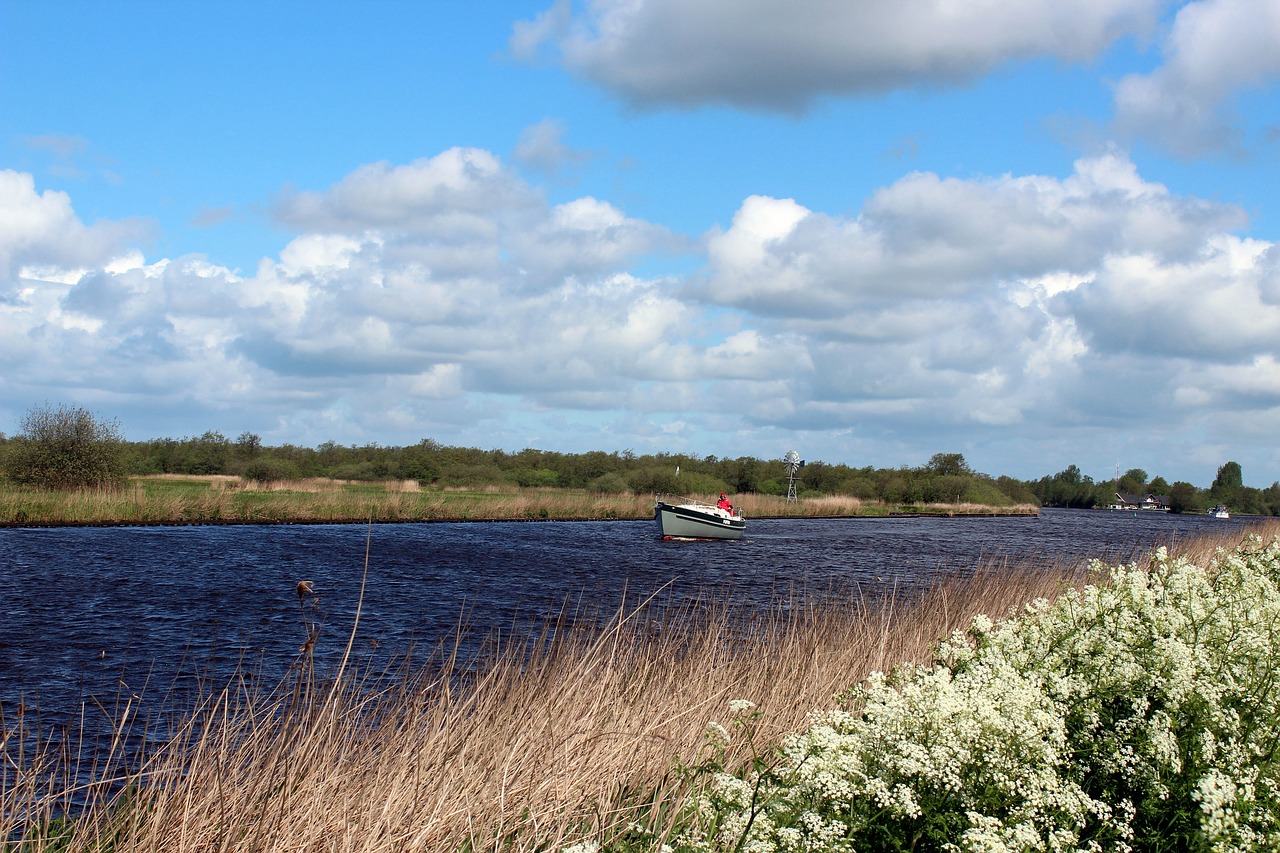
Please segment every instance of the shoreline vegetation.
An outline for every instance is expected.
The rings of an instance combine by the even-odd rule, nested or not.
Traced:
[[[916,592],[872,601],[855,590],[817,600],[780,601],[772,610],[743,615],[714,600],[673,613],[655,611],[645,602],[618,607],[610,619],[569,612],[536,638],[496,640],[483,661],[463,661],[446,645],[430,663],[412,671],[360,674],[343,659],[336,672],[317,672],[308,642],[288,677],[272,690],[259,686],[250,672],[226,685],[206,684],[193,706],[173,709],[168,736],[135,753],[125,746],[140,733],[129,696],[116,708],[117,732],[104,754],[76,753],[42,731],[35,712],[2,720],[5,736],[0,747],[0,847],[31,853],[253,850],[431,851],[725,851],[739,849],[753,823],[727,811],[733,790],[753,797],[781,784],[782,745],[874,673],[935,660],[940,639],[1007,615],[1031,612],[1029,604],[1122,584],[1117,575],[1079,565],[999,565]],[[1280,524],[1261,522],[1248,528],[1180,542],[1168,550],[1198,566],[1230,565],[1222,550],[1253,548],[1280,533]],[[1133,577],[1158,571],[1163,556],[1134,554]],[[313,636],[305,607],[311,586],[299,583],[300,635]],[[881,814],[887,828],[896,820],[890,807]],[[975,843],[965,849],[1016,849]],[[977,637],[997,637],[988,622]],[[792,849],[755,843],[750,849]],[[1124,621],[1098,620],[1118,630]]]
[[[398,523],[452,521],[530,521],[641,520],[653,517],[653,496],[551,487],[518,487],[448,488],[422,487],[416,480],[352,481],[318,478],[263,482],[230,475],[151,475],[130,477],[124,486],[110,489],[41,490],[0,483],[0,527],[240,524]],[[994,506],[967,502],[896,504],[841,495],[804,496],[793,503],[774,495],[748,493],[732,496],[736,507],[748,518],[846,518],[900,516],[1036,516],[1040,511],[1035,503]]]
[[[1207,490],[1135,469],[1097,482],[1074,465],[1033,482],[978,472],[958,452],[936,452],[923,465],[880,468],[793,458],[717,457],[663,452],[639,455],[631,450],[567,453],[526,448],[518,452],[445,446],[427,437],[412,446],[339,445],[330,440],[314,448],[293,445],[265,446],[257,434],[245,432],[233,441],[215,430],[196,437],[125,441],[118,421],[106,420],[81,407],[45,404],[29,410],[16,437],[0,436],[0,483],[38,490],[129,492],[133,502],[101,498],[95,510],[79,505],[67,512],[23,506],[13,510],[31,521],[59,514],[46,523],[294,523],[332,521],[419,521],[448,519],[641,518],[630,501],[617,499],[602,507],[566,506],[560,501],[492,511],[496,501],[479,508],[462,499],[448,503],[403,498],[403,492],[464,493],[626,495],[759,495],[767,498],[845,496],[858,500],[854,509],[818,509],[819,515],[992,515],[982,507],[1038,506],[1096,508],[1149,502],[1175,513],[1201,513],[1223,505],[1236,515],[1280,516],[1280,481],[1265,489],[1245,487],[1240,463],[1224,462]],[[187,493],[185,506],[159,510],[153,505],[174,500],[143,479],[156,475],[185,480],[211,476],[214,490],[384,495],[354,507],[329,495],[330,508],[281,507],[282,499],[240,496],[229,501]],[[775,500],[763,510],[743,505],[754,518],[810,514]],[[1024,514],[1018,509],[1002,509],[999,514]]]
[[[102,492],[97,501],[77,499],[69,510],[46,496],[12,508],[12,522],[0,512],[0,525],[24,522],[54,524],[319,523],[325,521],[386,521],[641,518],[648,513],[619,496],[604,502],[534,500],[521,507],[458,497],[464,493],[644,496],[657,494],[765,496],[763,509],[738,499],[750,516],[990,515],[989,507],[1000,507],[999,514],[1024,514],[1019,506],[1093,508],[1149,502],[1175,513],[1202,513],[1223,505],[1236,515],[1280,516],[1280,481],[1265,489],[1245,487],[1240,463],[1224,462],[1207,490],[1135,469],[1097,482],[1074,465],[1033,482],[975,471],[960,452],[936,452],[923,465],[880,468],[786,457],[770,459],[624,451],[569,453],[526,448],[518,452],[445,446],[428,437],[411,446],[339,445],[330,440],[314,448],[293,445],[265,446],[257,434],[246,431],[233,441],[215,430],[196,437],[126,441],[120,424],[77,406],[44,404],[29,410],[16,437],[0,434],[0,497],[6,484],[37,490]],[[213,478],[176,499],[146,479],[155,474],[189,482],[194,477]],[[327,509],[315,498],[289,506],[280,498],[248,493],[327,493]],[[808,499],[841,496],[856,499],[853,508],[838,509]],[[813,513],[778,499],[790,494],[816,509]],[[208,491],[239,492],[233,500]]]

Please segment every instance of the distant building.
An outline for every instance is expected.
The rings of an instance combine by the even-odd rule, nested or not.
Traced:
[[[1170,498],[1166,495],[1157,495],[1149,494],[1144,497],[1136,494],[1128,494],[1115,492],[1116,502],[1107,508],[1114,510],[1136,510],[1170,512]]]

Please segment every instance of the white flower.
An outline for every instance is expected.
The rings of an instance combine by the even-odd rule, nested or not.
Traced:
[[[707,725],[705,734],[705,738],[709,744],[716,746],[727,746],[731,741],[731,736],[727,729],[721,724],[711,720]]]
[[[983,616],[939,644],[935,666],[898,668],[891,679],[878,671],[846,695],[850,709],[814,713],[806,729],[782,742],[772,774],[744,779],[721,773],[712,781],[721,844],[753,851],[861,849],[858,836],[872,819],[884,824],[945,811],[966,827],[954,837],[933,842],[957,853],[1012,851],[1131,850],[1139,814],[1182,812],[1198,814],[1201,834],[1217,850],[1280,850],[1280,713],[1274,684],[1280,663],[1280,538],[1265,546],[1258,540],[1200,567],[1159,549],[1145,565],[1093,566],[1102,583],[1029,604],[1017,617],[997,623]],[[1133,797],[1111,802],[1095,799],[1101,790],[1131,791]],[[736,718],[754,711],[754,705],[737,699],[729,708]]]
[[[599,853],[601,848],[598,842],[588,840],[573,845],[569,847],[562,848],[561,853]]]

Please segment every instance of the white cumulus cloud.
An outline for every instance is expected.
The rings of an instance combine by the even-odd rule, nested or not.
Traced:
[[[145,237],[147,226],[139,220],[86,225],[75,215],[70,198],[66,193],[49,190],[37,193],[32,175],[6,169],[0,172],[0,300],[11,295],[17,277],[49,279],[68,269],[81,270],[103,265],[128,252],[129,243]]]
[[[130,411],[180,411],[188,430],[208,424],[312,445],[328,439],[411,443],[425,436],[472,446],[512,446],[537,433],[579,449],[654,448],[731,432],[745,442],[808,435],[928,455],[944,444],[1041,458],[1040,442],[1097,444],[1103,431],[1149,419],[1181,447],[1211,429],[1223,438],[1274,420],[1280,313],[1280,251],[1273,242],[1238,236],[1246,217],[1235,207],[1179,194],[1147,179],[1117,150],[1081,159],[1068,174],[959,178],[912,172],[872,193],[848,216],[811,209],[792,199],[746,196],[725,229],[710,229],[696,246],[682,246],[666,229],[591,195],[552,205],[491,153],[455,150],[409,164],[362,167],[329,187],[293,194],[280,202],[281,221],[297,231],[249,275],[236,274],[198,254],[149,261],[126,241],[127,224],[80,222],[67,195],[36,192],[30,175],[5,175],[8,204],[40,215],[0,217],[0,244],[9,248],[12,297],[0,303],[0,388],[6,401],[66,398],[85,405],[107,400],[127,424]],[[687,251],[687,271],[656,276],[640,272],[653,258]]]
[[[1115,97],[1118,126],[1124,131],[1148,138],[1178,154],[1193,156],[1219,151],[1237,152],[1246,145],[1233,100],[1239,91],[1275,86],[1280,73],[1280,5],[1272,0],[1196,0],[1180,8],[1162,48],[1164,63],[1151,73],[1129,75],[1117,83]]]

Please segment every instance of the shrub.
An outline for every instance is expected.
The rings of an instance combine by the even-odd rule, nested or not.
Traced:
[[[554,487],[558,485],[558,476],[555,471],[545,468],[519,468],[509,474],[520,487]]]
[[[630,490],[636,494],[646,494],[663,493],[687,495],[710,495],[732,491],[727,483],[716,476],[698,471],[688,470],[681,471],[663,466],[647,466],[628,473],[626,477]]]
[[[370,461],[366,460],[339,465],[333,468],[330,475],[333,479],[355,481],[375,481],[384,480],[389,477],[389,468],[381,462]]]
[[[291,461],[259,456],[247,462],[241,467],[240,476],[245,480],[264,484],[299,478],[298,466]]]
[[[1257,540],[1202,569],[1159,550],[1148,565],[1111,568],[1108,582],[1030,604],[1023,613],[996,625],[986,616],[939,645],[935,663],[875,676],[848,694],[843,708],[816,714],[809,728],[735,773],[713,763],[704,767],[700,796],[688,808],[686,828],[675,849],[696,851],[901,850],[971,851],[1259,851],[1280,849],[1280,707],[1280,540],[1264,548]]]
[[[762,481],[758,485],[758,493],[763,495],[784,496],[787,494],[787,481],[774,478]],[[801,485],[797,483],[798,493]]]
[[[630,491],[630,487],[621,474],[614,472],[609,472],[591,480],[588,485],[588,490],[594,494],[622,494]]]
[[[682,483],[674,468],[670,468],[666,466],[647,466],[627,473],[626,478],[630,491],[636,494],[669,493],[685,493],[689,486],[687,476]]]
[[[962,498],[964,502],[994,506],[1006,506],[1012,503],[1010,496],[993,481],[979,478],[971,478],[970,482],[963,493]],[[1029,503],[1037,503],[1034,496],[1030,496]]]
[[[493,486],[509,486],[515,484],[503,470],[493,465],[483,464],[463,464],[450,465],[442,469],[437,481],[439,485],[448,487],[471,488],[483,488]]]
[[[861,476],[855,476],[841,483],[841,493],[864,500],[875,500],[878,496],[875,484],[871,479]]]
[[[68,490],[86,488],[104,488],[122,485],[125,480],[124,445],[118,422],[100,419],[86,409],[62,404],[52,408],[46,404],[29,409],[22,422],[22,432],[10,443],[7,463],[11,479],[20,484],[45,489]]]

